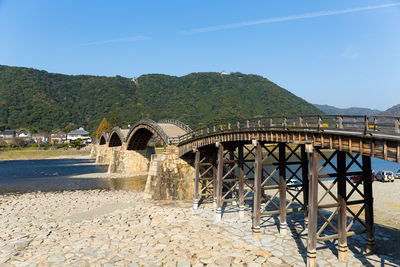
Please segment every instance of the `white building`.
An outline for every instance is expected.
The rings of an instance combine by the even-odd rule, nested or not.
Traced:
[[[36,143],[48,143],[49,141],[49,135],[46,133],[34,133],[36,134],[32,134],[32,140]]]
[[[85,128],[81,127],[80,128],[72,131],[67,134],[67,141],[73,141],[71,140],[81,139],[86,141],[87,142],[91,142],[91,140],[90,133],[83,129]]]
[[[53,143],[59,143],[57,144],[64,143],[66,140],[66,135],[68,135],[64,132],[60,130],[58,130],[56,131],[52,133],[51,133],[50,137],[50,141]]]
[[[32,137],[32,135],[30,131],[23,129],[21,130],[16,132],[16,137],[20,138],[27,141],[31,141]]]

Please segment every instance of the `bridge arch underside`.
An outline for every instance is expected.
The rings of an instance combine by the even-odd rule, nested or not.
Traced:
[[[152,127],[146,125],[142,125],[142,126],[135,129],[129,134],[127,144],[127,150],[146,150],[150,140],[155,137],[157,139],[161,142],[163,146],[166,146],[166,142],[160,136]]]
[[[122,146],[123,139],[124,138],[120,136],[117,132],[114,132],[110,134],[110,136],[108,144],[109,147],[113,147]]]
[[[99,145],[104,145],[108,142],[107,141],[104,135],[103,134],[100,138],[99,143]]]
[[[179,156],[184,157],[193,152],[194,149],[209,146],[213,146],[218,142],[228,142],[232,143],[239,142],[250,143],[254,141],[258,141],[274,143],[281,142],[296,144],[307,144],[324,149],[329,149],[358,154],[400,163],[400,139],[378,136],[374,136],[358,134],[350,134],[345,132],[341,134],[335,133],[314,132],[310,131],[306,132],[302,131],[251,131],[247,132],[229,132],[201,137],[179,144]]]

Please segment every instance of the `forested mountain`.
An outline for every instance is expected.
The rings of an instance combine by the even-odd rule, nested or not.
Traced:
[[[142,118],[150,118],[154,120],[165,118],[176,118],[194,127],[198,126],[205,122],[209,122],[222,119],[287,114],[315,114],[320,112],[317,108],[265,78],[255,75],[247,75],[239,73],[232,73],[228,75],[222,75],[218,73],[193,73],[180,77],[157,74],[142,75],[135,82],[130,79],[119,76],[113,77],[79,75],[75,76],[50,73],[29,68],[13,67],[0,65],[0,128],[26,128],[36,130],[49,130],[64,128],[68,125],[84,126],[93,132],[104,117],[110,118],[111,123],[124,125],[131,124]]]
[[[363,108],[359,107],[341,108],[333,107],[335,106],[314,104],[315,108],[316,107],[325,113],[331,115],[376,115],[382,112],[382,111],[374,109]]]

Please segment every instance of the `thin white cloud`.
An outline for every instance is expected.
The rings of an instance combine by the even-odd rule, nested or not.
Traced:
[[[80,44],[76,45],[76,47],[89,46],[105,44],[114,43],[125,42],[129,42],[140,41],[149,40],[150,38],[146,36],[132,36],[134,37],[129,37],[114,39],[97,41],[85,43]]]
[[[338,15],[357,12],[369,10],[379,9],[400,6],[400,3],[396,3],[386,4],[373,6],[369,6],[356,8],[351,8],[340,10],[321,11],[319,12],[309,13],[297,15],[272,18],[253,21],[242,22],[222,25],[212,26],[200,28],[196,28],[186,31],[181,32],[185,34],[203,33],[208,32],[219,31],[229,29],[238,28],[256,25],[263,24],[275,23],[280,22],[298,20],[319,17],[327,16]]]
[[[354,47],[350,45],[345,48],[345,49],[341,54],[341,56],[345,59],[355,59],[359,57],[360,55],[360,53],[353,48]]]

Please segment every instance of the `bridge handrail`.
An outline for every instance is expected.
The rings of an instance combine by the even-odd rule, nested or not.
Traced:
[[[280,116],[258,117],[247,119],[234,120],[217,122],[197,129],[179,137],[179,144],[183,142],[203,136],[209,135],[220,132],[228,132],[242,130],[263,130],[267,129],[278,130],[294,130],[315,131],[322,132],[326,130],[334,130],[338,132],[346,131],[359,132],[365,135],[370,135],[378,133],[392,135],[400,137],[400,117],[386,116],[378,116],[374,115],[370,116],[356,115],[300,115],[298,116]]]
[[[178,120],[174,119],[163,119],[157,122],[160,123],[167,123],[175,125],[184,130],[186,133],[193,132],[193,131],[190,126]]]

